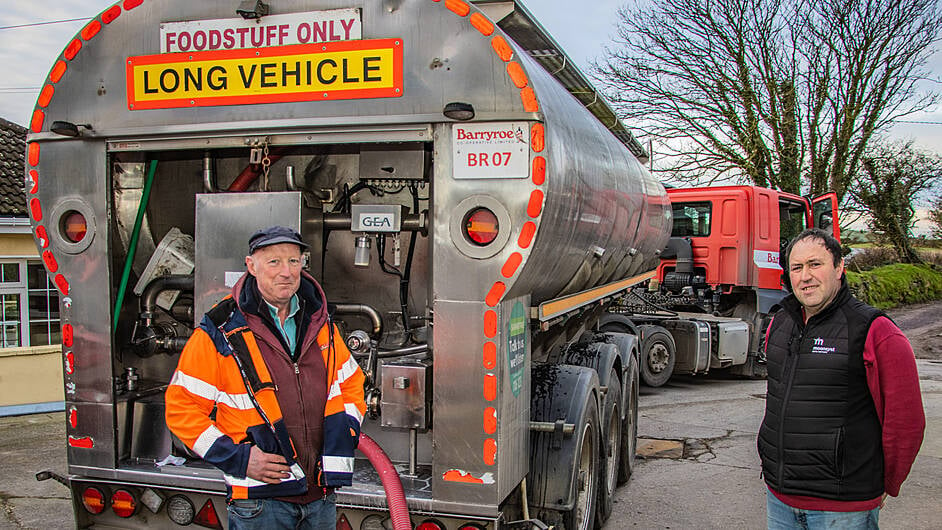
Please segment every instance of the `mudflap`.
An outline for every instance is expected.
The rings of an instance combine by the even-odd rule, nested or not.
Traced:
[[[530,432],[530,472],[528,478],[528,499],[532,507],[562,511],[569,510],[574,507],[577,478],[577,453],[582,446],[582,427],[586,416],[587,403],[594,403],[598,412],[600,391],[599,379],[595,369],[581,366],[554,364],[541,364],[533,367],[531,402],[531,421],[553,423],[556,427],[553,432]],[[574,430],[567,431],[567,426],[575,426]]]

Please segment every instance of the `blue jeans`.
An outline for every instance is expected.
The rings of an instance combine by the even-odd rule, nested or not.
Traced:
[[[230,530],[252,530],[256,529],[265,530],[286,529],[309,530],[336,530],[336,494],[332,493],[326,497],[306,504],[298,504],[272,499],[262,499],[232,500],[228,506],[228,522]]]
[[[772,492],[767,492],[767,525],[769,530],[790,530],[794,529],[807,530],[830,529],[855,530],[878,530],[879,507],[868,511],[847,512],[820,511],[796,509],[782,502]]]

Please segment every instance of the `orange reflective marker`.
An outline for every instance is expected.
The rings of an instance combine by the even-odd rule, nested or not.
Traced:
[[[499,35],[491,38],[491,43],[492,47],[500,58],[505,62],[510,61],[513,55],[513,51],[509,44]]]
[[[493,407],[488,407],[484,409],[483,426],[485,433],[492,434],[496,432],[497,424],[497,410]]]
[[[54,88],[52,84],[46,84],[41,92],[37,101],[37,105],[44,108],[48,105],[51,99],[54,94]]]
[[[31,130],[36,133],[41,132],[44,120],[45,115],[42,110],[36,109],[33,114],[31,121]]]
[[[486,465],[493,466],[496,462],[497,444],[494,439],[489,438],[485,440],[483,450],[483,458]]]
[[[123,2],[123,6],[125,10],[130,10],[135,8],[139,6],[143,3],[143,0],[126,0]]]
[[[73,344],[73,328],[71,324],[66,324],[62,326],[62,337],[63,345],[68,348],[71,348]]]
[[[523,88],[527,86],[528,80],[525,72],[518,62],[508,62],[507,67],[507,71],[511,80],[517,88]]]
[[[40,148],[40,144],[36,142],[31,142],[28,147],[28,161],[29,165],[34,166],[38,164],[39,160]]]
[[[36,236],[42,248],[47,248],[49,245],[49,241],[47,233],[44,227],[38,224],[35,231]]]
[[[490,341],[484,342],[483,351],[483,365],[485,369],[491,370],[496,367],[496,344]]]
[[[493,34],[494,26],[492,22],[480,13],[476,12],[472,14],[471,13],[470,22],[472,26],[485,36],[489,36]]]
[[[116,19],[117,19],[121,12],[121,8],[117,5],[113,5],[113,6],[104,12],[103,12],[101,16],[102,20],[105,24],[109,24]]]
[[[461,0],[445,0],[445,4],[446,8],[452,11],[458,15],[463,17],[468,15],[470,11],[470,8],[468,4]]]
[[[458,482],[476,484],[484,484],[483,480],[475,477],[469,473],[460,471],[461,470],[453,469],[443,473],[443,480],[451,482]]]
[[[518,238],[518,246],[522,248],[528,248],[530,245],[535,234],[536,226],[532,221],[528,221],[523,225],[520,236]]]
[[[513,252],[508,258],[501,270],[502,274],[505,278],[509,278],[513,276],[522,261],[522,255],[518,252]]]
[[[54,279],[54,282],[60,291],[64,296],[68,296],[69,292],[69,283],[62,274],[57,274]]]
[[[37,222],[41,221],[43,216],[42,212],[42,208],[39,199],[34,197],[30,201],[30,211],[33,218]]]
[[[546,167],[546,162],[545,158],[541,156],[536,156],[532,162],[532,171],[531,169],[532,180],[535,185],[541,185],[545,183]]]
[[[67,65],[63,60],[58,60],[50,72],[50,80],[54,83],[58,82],[62,77],[67,69]]]
[[[82,46],[81,40],[77,39],[73,39],[69,45],[68,45],[63,53],[66,59],[71,60],[75,57],[80,50]]]
[[[30,170],[28,174],[29,178],[26,184],[29,186],[27,192],[31,194],[35,194],[38,190],[38,172],[35,170]]]
[[[492,338],[496,335],[497,329],[497,316],[496,312],[492,310],[489,310],[484,313],[484,333],[487,338]]]
[[[486,401],[494,401],[497,396],[497,380],[495,374],[485,374],[483,384],[483,395]]]
[[[494,283],[494,284],[485,299],[486,304],[491,307],[495,307],[499,302],[501,298],[505,292],[506,288],[505,283],[498,281]]]
[[[521,90],[520,95],[524,110],[528,112],[537,112],[539,109],[539,105],[534,91],[532,87],[527,86]]]
[[[49,250],[45,250],[42,254],[43,260],[48,270],[52,273],[58,272],[58,265],[56,260],[53,254]]]
[[[80,448],[90,449],[94,447],[94,440],[90,437],[78,437],[69,435],[68,439],[68,443],[71,447]]]
[[[545,129],[543,124],[539,123],[535,123],[531,128],[530,134],[531,146],[532,150],[538,153],[543,151],[545,147]]]
[[[532,218],[537,218],[541,214],[544,195],[541,190],[534,190],[531,194],[527,209],[527,214]]]
[[[81,37],[86,41],[91,40],[101,29],[101,24],[98,20],[94,20],[86,26],[81,32]]]

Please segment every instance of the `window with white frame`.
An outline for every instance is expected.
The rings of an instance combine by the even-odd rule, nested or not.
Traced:
[[[0,260],[0,347],[5,348],[36,346],[58,344],[61,340],[59,317],[59,297],[55,286],[51,283],[41,262],[24,260]]]

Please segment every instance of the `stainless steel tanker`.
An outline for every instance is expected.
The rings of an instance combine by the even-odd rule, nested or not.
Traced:
[[[638,160],[645,154],[584,77],[519,2],[440,0],[307,0],[233,1],[123,0],[90,21],[68,45],[46,79],[30,125],[26,186],[34,233],[50,276],[60,290],[70,476],[78,527],[101,524],[176,528],[188,512],[197,524],[226,526],[222,476],[174,443],[163,422],[163,393],[192,325],[242,274],[247,236],[260,227],[278,223],[298,228],[311,247],[308,269],[322,284],[351,347],[368,376],[369,413],[363,428],[395,462],[413,521],[450,529],[524,527],[538,520],[584,529],[609,516],[614,485],[630,475],[636,434],[638,341],[635,335],[593,332],[612,299],[651,275],[670,232],[671,214],[665,191]],[[341,528],[377,528],[386,515],[387,498],[373,469],[358,458],[354,486],[339,491]]]

